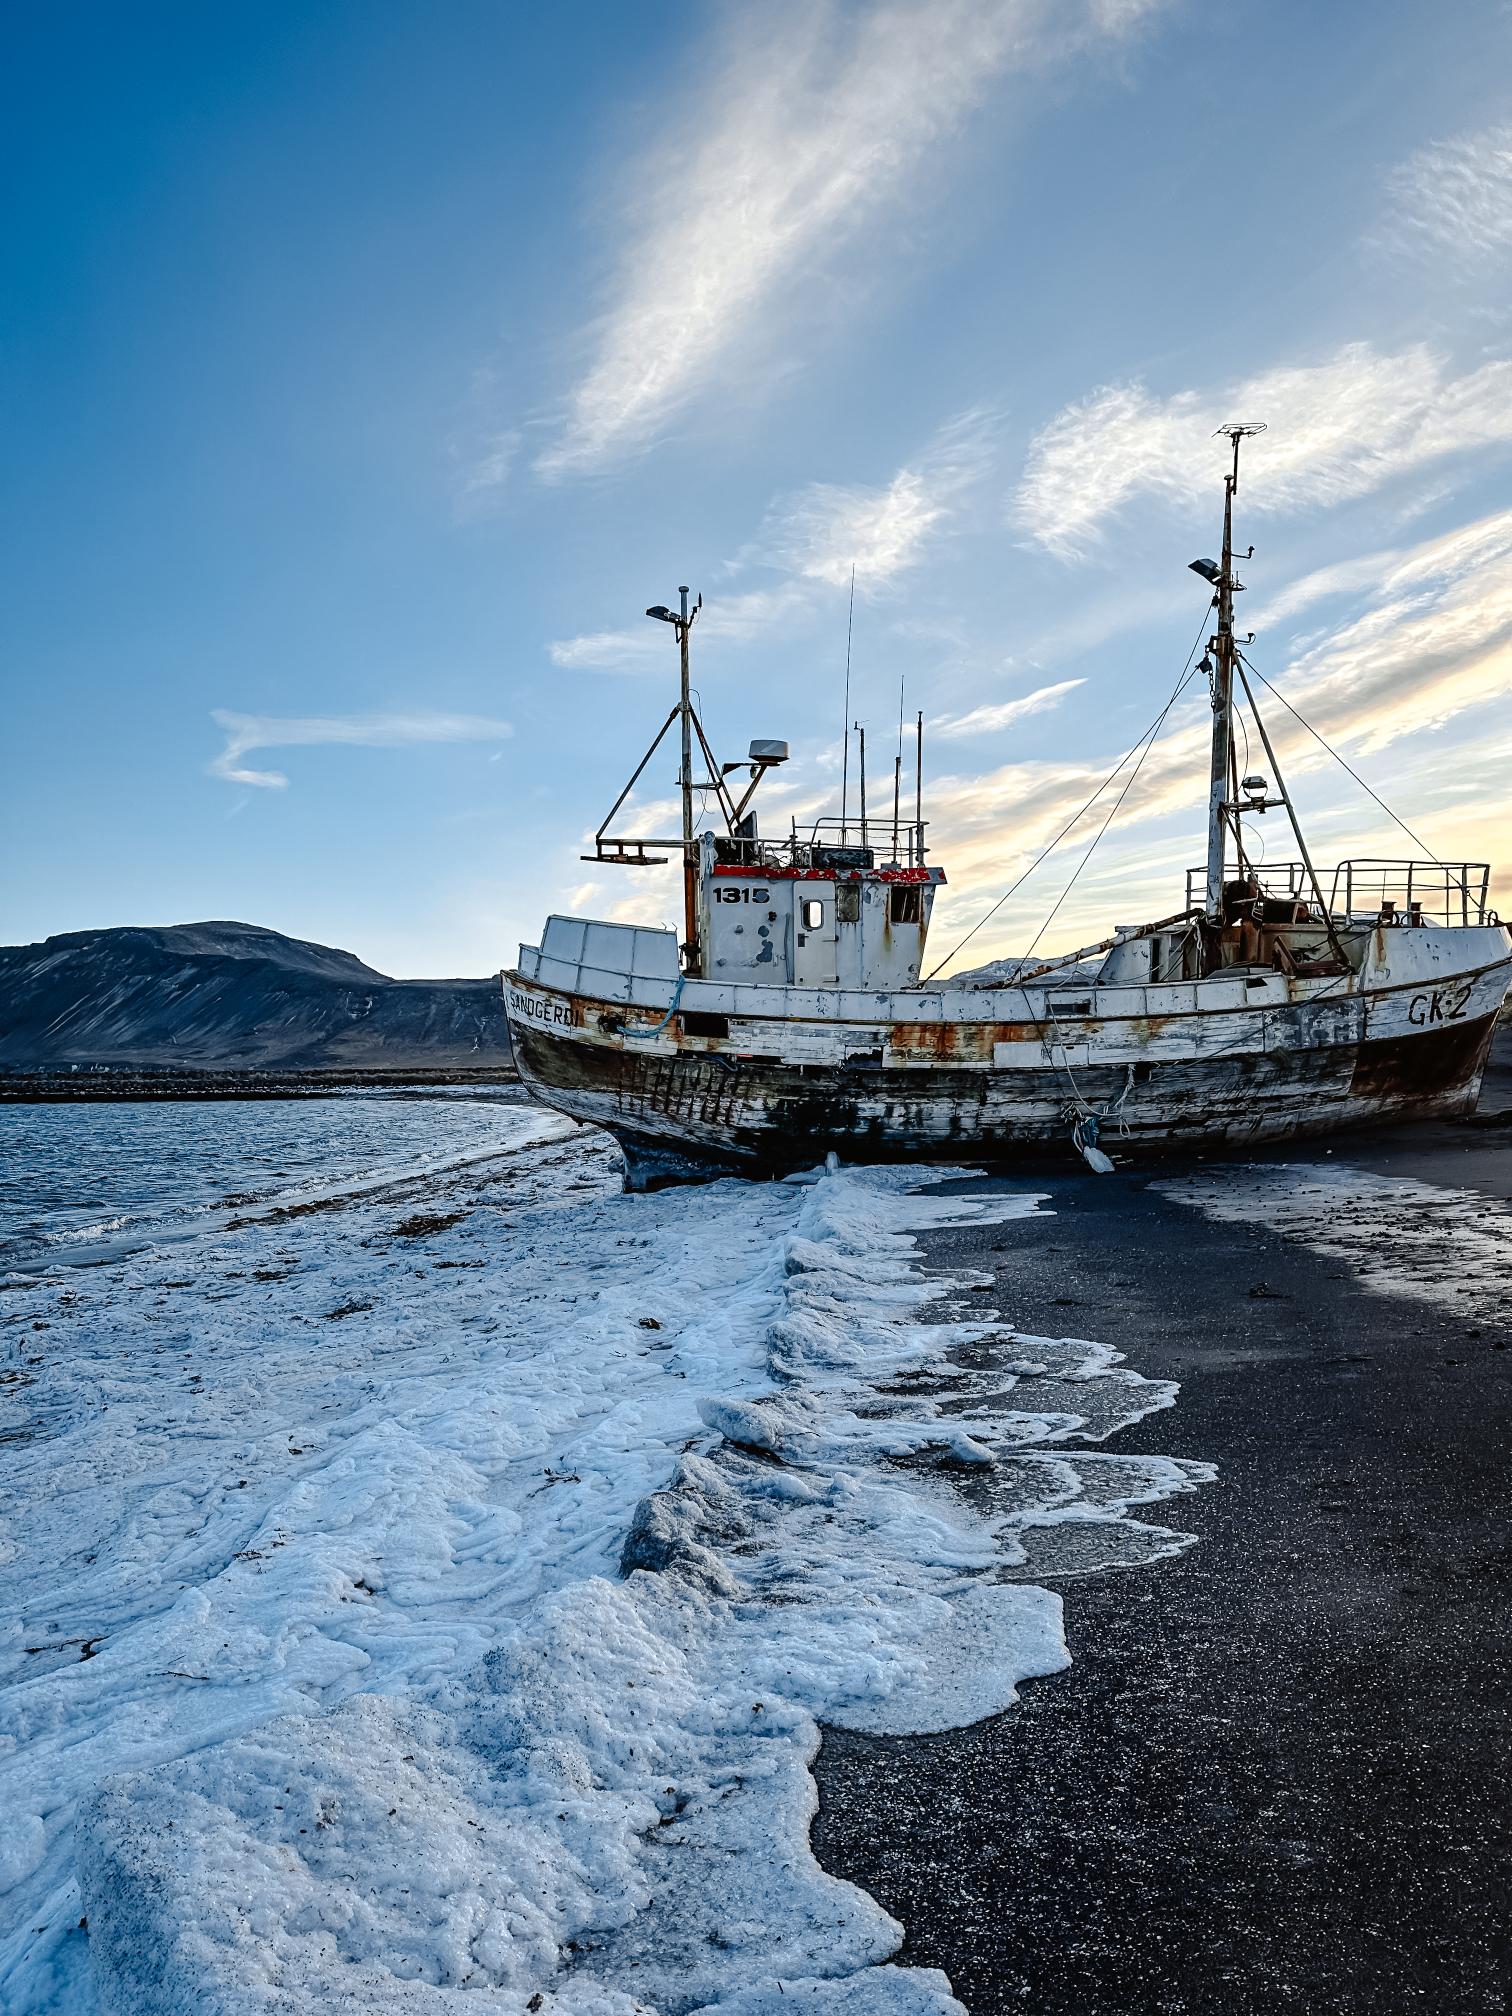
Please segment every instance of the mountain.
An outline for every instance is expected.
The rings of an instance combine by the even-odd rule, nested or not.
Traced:
[[[1044,954],[1033,957],[1003,957],[973,969],[949,975],[945,985],[973,989],[1014,987],[1021,972],[1033,971],[1044,964]],[[1057,968],[1046,979],[1046,985],[1085,985],[1096,973],[1101,963],[1100,958],[1088,961],[1071,963]]]
[[[350,954],[243,923],[215,921],[166,927],[126,927],[62,934],[30,946],[0,947],[0,1069],[33,1070],[78,1065],[195,1069],[335,1068],[368,1069],[508,1065],[510,1052],[500,986],[496,979],[393,981]]]

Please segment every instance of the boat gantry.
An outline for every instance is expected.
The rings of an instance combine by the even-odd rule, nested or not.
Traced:
[[[1422,858],[1342,860],[1325,883],[1308,848],[1253,687],[1264,683],[1235,637],[1233,519],[1245,425],[1230,427],[1221,559],[1191,563],[1212,590],[1213,627],[1192,677],[1207,676],[1212,704],[1207,856],[1177,912],[1037,966],[1001,966],[967,982],[922,977],[933,903],[946,875],[928,856],[922,794],[922,715],[916,728],[913,818],[902,817],[901,748],[893,769],[890,817],[867,809],[863,739],[860,802],[773,839],[761,837],[752,801],[766,775],[789,758],[786,742],[754,740],[743,763],[716,762],[692,697],[688,653],[702,598],[646,612],[672,628],[679,649],[679,698],[595,837],[591,861],[636,867],[681,858],[683,932],[555,915],[502,979],[518,1070],[538,1099],[619,1138],[632,1184],[717,1167],[772,1173],[810,1165],[832,1151],[852,1159],[1007,1159],[1071,1139],[1094,1167],[1108,1168],[1112,1136],[1134,1150],[1276,1141],[1368,1122],[1464,1112],[1475,1105],[1494,1026],[1512,980],[1512,938],[1489,906],[1489,865]],[[614,824],[674,722],[679,727],[681,832],[671,839],[630,835]],[[1295,839],[1295,858],[1278,866],[1254,859],[1244,819],[1284,809]],[[1237,773],[1233,730],[1239,693],[1258,729],[1271,777]],[[714,807],[701,831],[695,793]]]

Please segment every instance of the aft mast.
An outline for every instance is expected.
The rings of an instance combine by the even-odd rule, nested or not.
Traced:
[[[1240,440],[1264,431],[1264,423],[1237,423],[1217,430],[1233,440],[1233,464],[1225,480],[1225,502],[1221,567],[1215,579],[1217,616],[1216,632],[1210,643],[1213,661],[1212,726],[1205,906],[1206,921],[1215,928],[1222,926],[1228,828],[1233,809],[1229,797],[1231,769],[1235,646],[1233,630],[1233,597],[1242,587],[1234,578],[1233,503],[1238,488]],[[1192,563],[1197,572],[1209,572],[1210,563]]]
[[[1241,821],[1244,810],[1262,813],[1275,804],[1286,809],[1303,867],[1338,972],[1348,971],[1348,960],[1320,884],[1293,801],[1281,775],[1279,761],[1240,660],[1234,633],[1233,597],[1244,588],[1234,575],[1233,502],[1238,489],[1241,439],[1267,431],[1264,423],[1234,423],[1216,431],[1232,440],[1233,462],[1225,481],[1225,501],[1221,563],[1203,560],[1190,563],[1191,569],[1213,584],[1217,622],[1203,666],[1211,668],[1213,722],[1211,748],[1204,920],[1208,928],[1205,966],[1216,969],[1225,962],[1220,938],[1230,921],[1225,904],[1228,832],[1232,825],[1239,875],[1247,879],[1253,873],[1245,857]],[[1239,678],[1275,779],[1277,797],[1267,798],[1264,778],[1244,779],[1249,796],[1241,801],[1233,747],[1234,685]]]

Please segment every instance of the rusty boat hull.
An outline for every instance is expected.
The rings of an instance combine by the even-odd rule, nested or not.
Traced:
[[[642,1007],[635,986],[555,985],[536,967],[503,976],[520,1077],[542,1102],[615,1134],[633,1165],[689,1161],[775,1172],[809,1166],[830,1151],[854,1160],[1013,1160],[1065,1142],[1077,1111],[1103,1115],[1103,1145],[1117,1153],[1281,1142],[1379,1122],[1459,1115],[1475,1106],[1497,1017],[1512,979],[1512,942],[1501,926],[1470,932],[1381,935],[1348,981],[1237,974],[1160,987],[1065,990],[918,990],[874,996],[789,989],[768,1006],[763,991],[688,981]]]

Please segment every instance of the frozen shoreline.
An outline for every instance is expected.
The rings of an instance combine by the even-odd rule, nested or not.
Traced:
[[[869,1898],[819,1872],[806,1846],[817,1717],[863,1729],[944,1727],[1007,1706],[1019,1679],[1064,1663],[1058,1599],[1024,1581],[1026,1537],[1074,1526],[1099,1561],[1167,1552],[1185,1539],[1129,1513],[1211,1474],[1175,1459],[1074,1457],[1079,1434],[1108,1434],[1175,1396],[1120,1369],[1108,1347],[1011,1336],[972,1297],[971,1321],[920,1320],[954,1285],[920,1272],[914,1232],[1036,1215],[1045,1201],[1022,1189],[984,1203],[905,1188],[924,1172],[836,1171],[812,1182],[622,1196],[607,1144],[580,1133],[427,1179],[427,1210],[458,1222],[407,1240],[392,1199],[209,1232],[191,1247],[12,1291],[3,1310],[38,1433],[15,1450],[5,1678],[17,1744],[0,1762],[7,1915],[0,1984],[17,2012],[59,2008],[442,2007],[462,1984],[510,2010],[542,1991],[557,2011],[759,2009],[808,1981],[814,2008],[950,2009],[944,1980],[883,1968],[900,1930]],[[962,1462],[1002,1484],[991,1510],[970,1510],[949,1479]],[[80,1904],[69,1819],[86,1800]]]

